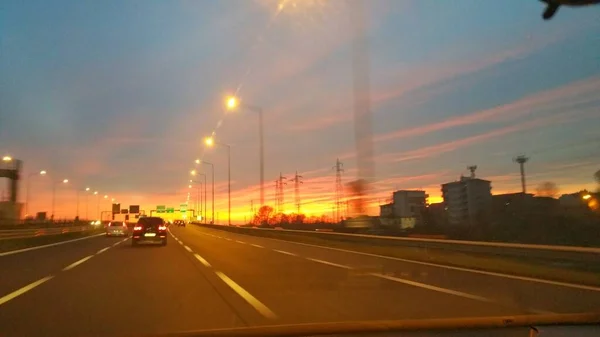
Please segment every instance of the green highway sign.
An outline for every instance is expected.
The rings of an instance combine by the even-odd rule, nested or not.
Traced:
[[[187,206],[189,205],[185,204],[180,204],[180,212],[183,213],[187,213]]]
[[[167,208],[166,211],[166,213],[174,213],[174,208]]]
[[[165,209],[166,209],[165,205],[157,205],[156,208],[157,213],[165,213]]]

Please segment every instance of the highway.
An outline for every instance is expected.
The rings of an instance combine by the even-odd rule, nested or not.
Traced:
[[[571,313],[600,311],[600,289],[521,278],[508,278],[496,274],[412,262],[234,233],[189,225],[185,228],[171,227],[167,247],[155,246],[132,247],[129,239],[97,237],[60,245],[0,257],[0,336],[110,336],[294,323],[392,319],[474,317],[537,313]]]

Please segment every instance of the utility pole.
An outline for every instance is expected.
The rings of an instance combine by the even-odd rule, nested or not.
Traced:
[[[525,177],[524,164],[530,159],[524,155],[520,155],[518,156],[512,160],[520,165],[521,182],[522,186],[522,193],[525,194],[526,192],[526,182]]]
[[[301,202],[299,192],[299,185],[303,183],[302,178],[303,178],[300,174],[299,176],[297,170],[296,173],[294,177],[291,181],[295,182],[294,183],[295,197],[295,201],[297,209],[297,213],[298,215],[300,214],[300,210]]]
[[[338,158],[334,167],[336,173],[335,188],[335,207],[336,211],[335,216],[335,222],[339,221],[341,217],[340,211],[343,195],[342,176],[342,172],[344,171],[343,167],[343,163]]]
[[[288,184],[283,180],[287,180],[287,178],[283,177],[281,171],[279,177],[276,181],[276,202],[277,212],[283,212],[284,210],[284,185]]]

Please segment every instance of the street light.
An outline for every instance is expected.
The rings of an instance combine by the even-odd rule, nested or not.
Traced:
[[[211,166],[212,184],[212,212],[211,219],[213,225],[214,223],[214,197],[214,166],[212,163],[205,161],[201,161],[200,159],[196,159],[196,164],[200,164],[200,163]],[[206,193],[206,180],[205,182],[205,195]],[[206,194],[205,196],[205,201],[206,199]]]
[[[99,221],[100,215],[99,207],[100,201],[100,196],[98,192],[99,191],[94,191],[94,193],[93,194],[97,196],[97,214],[96,219],[98,219]]]
[[[56,186],[58,182],[56,181],[53,182],[52,199],[52,207],[51,218],[54,222],[55,208]],[[62,182],[64,184],[68,183],[70,181],[67,179],[63,179]]]
[[[89,208],[88,199],[89,193],[86,193],[90,191],[90,188],[88,187],[85,188],[86,206],[86,220],[89,220]]]
[[[25,210],[25,214],[28,215],[28,211],[30,194],[30,182],[32,177],[38,175],[44,176],[48,173],[44,170],[42,170],[39,172],[30,173],[28,176],[26,188],[26,195]]]
[[[204,173],[197,173],[196,170],[192,170],[194,176],[202,176],[204,179],[204,204],[202,209],[202,196],[196,198],[200,199],[200,206],[201,211],[203,209],[202,215],[204,216],[207,211],[206,205],[207,201],[207,194],[206,190],[207,186],[206,181],[206,174]],[[194,181],[195,180],[190,180],[190,182],[194,182],[198,183],[202,186],[202,182]],[[202,192],[200,191],[196,191],[200,193]]]
[[[590,194],[586,194],[581,197],[585,200],[589,200],[592,196]]]
[[[264,142],[263,119],[263,109],[257,106],[240,103],[239,99],[234,96],[229,96],[226,101],[226,106],[228,110],[233,110],[240,106],[245,108],[258,114],[259,122],[259,150],[260,172],[260,203],[262,207],[264,204]]]
[[[231,227],[231,159],[231,146],[228,144],[215,141],[213,137],[207,137],[205,140],[205,144],[210,147],[214,146],[215,144],[226,147],[227,148],[228,156],[228,223]]]
[[[12,157],[7,155],[5,156],[3,156],[2,160],[5,162],[10,162],[12,161]]]

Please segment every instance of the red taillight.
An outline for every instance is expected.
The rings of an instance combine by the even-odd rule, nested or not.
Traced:
[[[165,230],[168,228],[166,226],[162,225],[161,226],[160,225],[158,229],[161,230]]]
[[[134,230],[138,231],[136,230],[142,230],[142,226],[136,226],[135,225]]]

